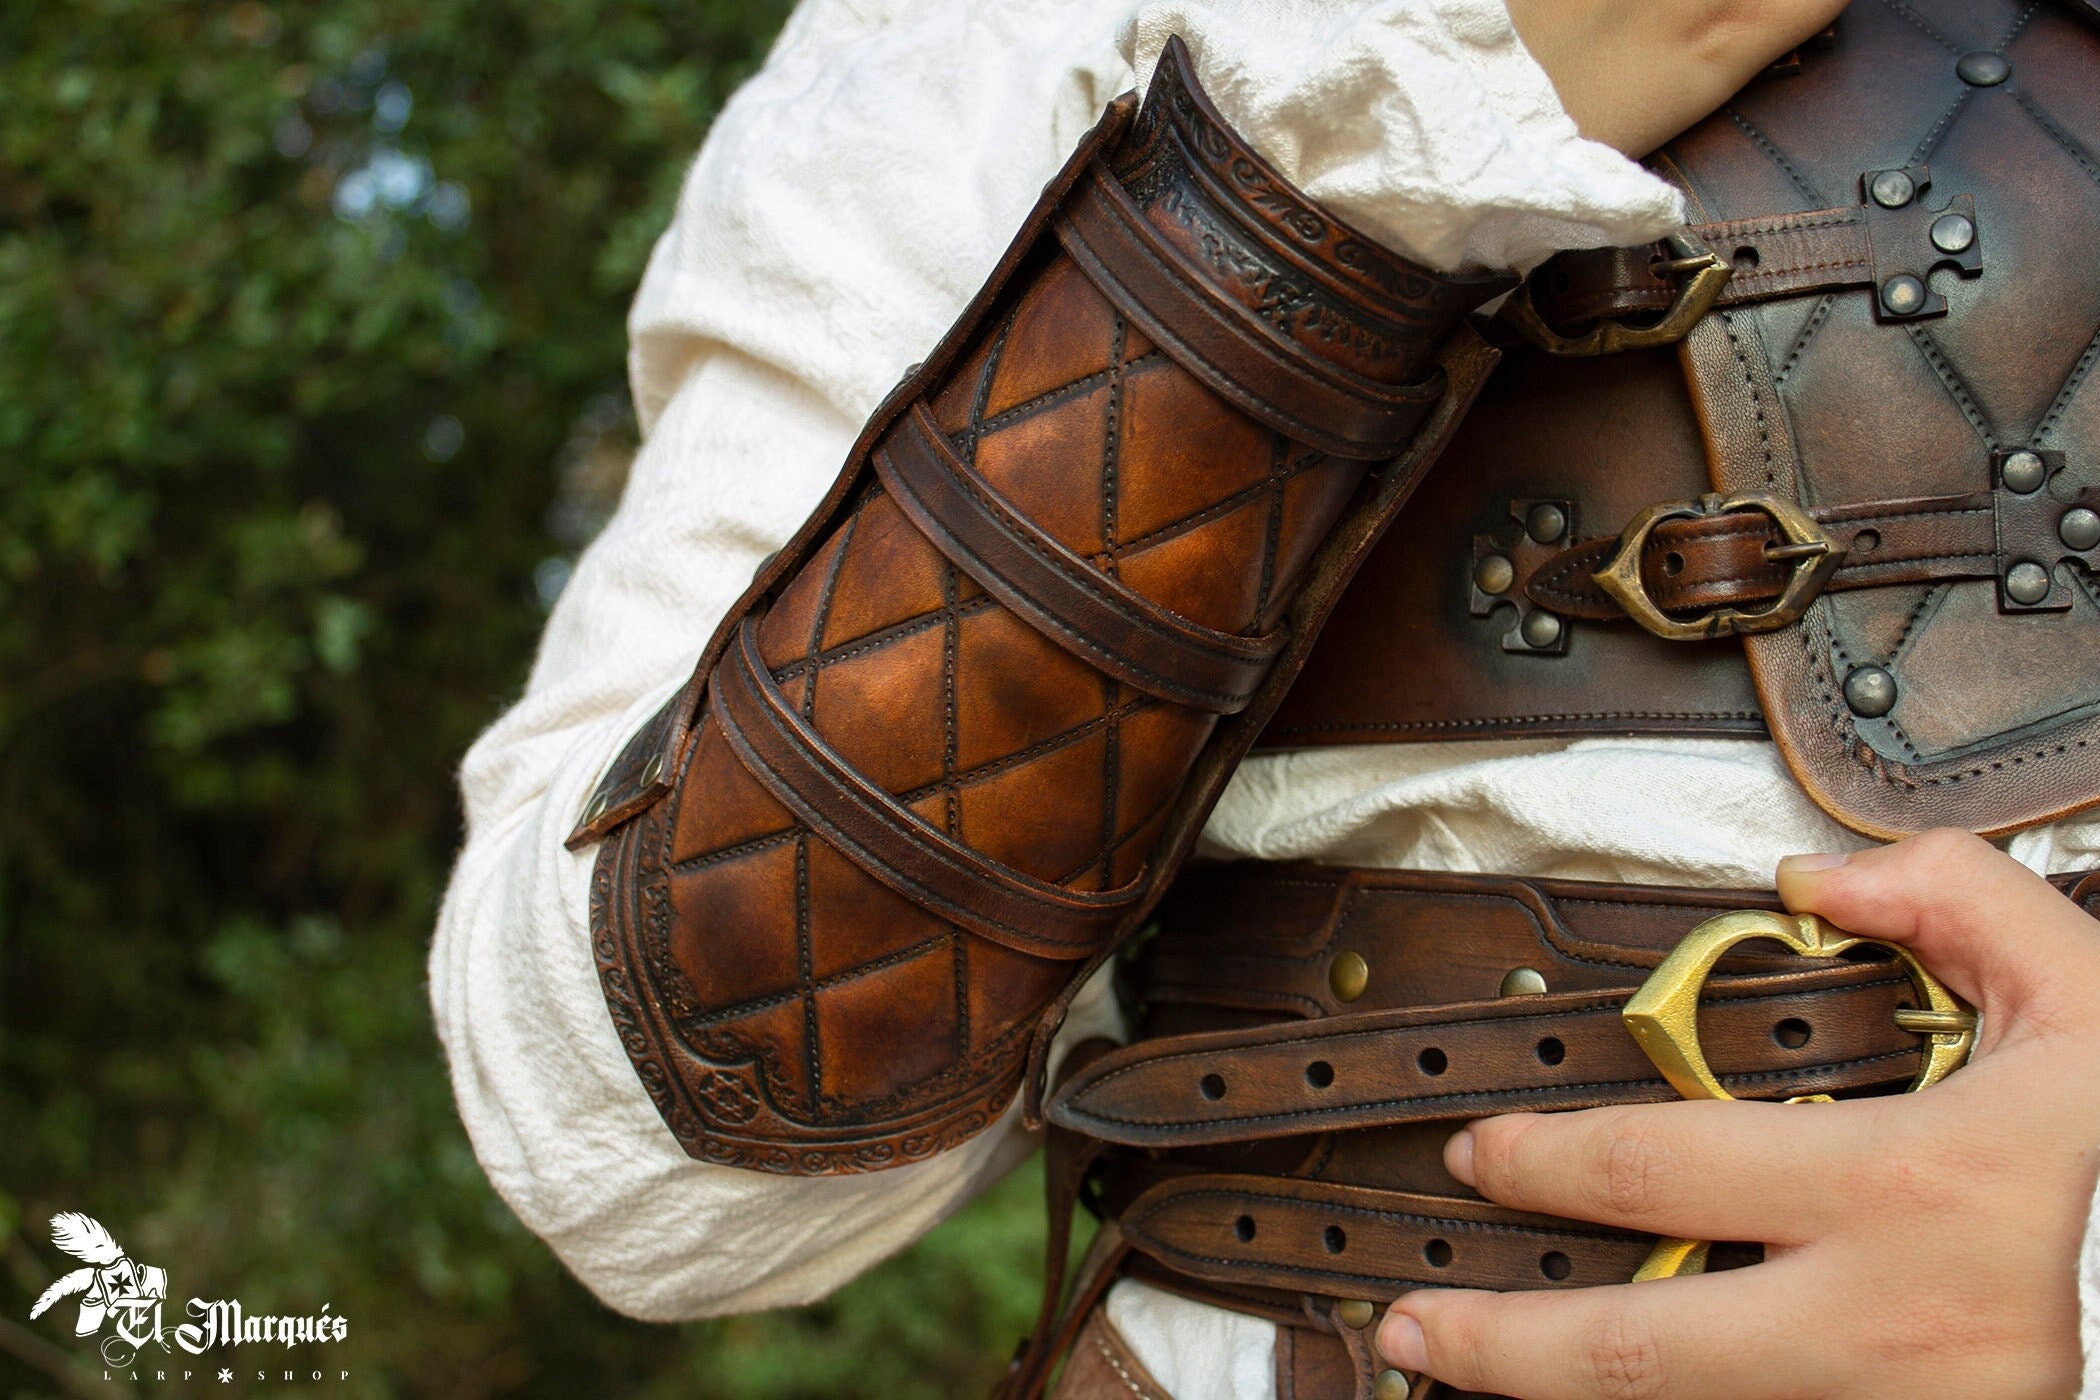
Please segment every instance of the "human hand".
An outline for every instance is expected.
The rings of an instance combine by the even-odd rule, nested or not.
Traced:
[[[1968,834],[1938,831],[1848,857],[1793,857],[1779,866],[1778,889],[1791,911],[1819,913],[1843,930],[1903,945],[1983,1014],[1972,1064],[1923,1093],[1818,1104],[1692,1102],[1486,1119],[1453,1136],[1444,1155],[1451,1173],[1502,1205],[1678,1237],[1765,1242],[1765,1263],[1715,1274],[1555,1293],[1418,1290],[1393,1303],[1377,1337],[1389,1363],[1467,1389],[1537,1400],[1855,1400],[1921,1396],[2070,1397],[2080,1385],[2077,1256],[2100,1170],[2100,925],[2010,858]]]
[[[1644,155],[1713,110],[1764,68],[1830,24],[1846,0],[1506,0],[1520,39],[1546,72],[1581,133],[1633,156]]]

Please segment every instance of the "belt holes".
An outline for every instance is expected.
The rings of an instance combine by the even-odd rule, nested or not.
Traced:
[[[1448,1069],[1449,1061],[1445,1052],[1436,1047],[1427,1047],[1418,1054],[1417,1063],[1422,1072],[1432,1077],[1442,1075]]]
[[[1205,1100],[1216,1101],[1222,1099],[1228,1090],[1223,1076],[1215,1073],[1204,1075],[1198,1085],[1199,1091]]]
[[[1797,1050],[1806,1046],[1812,1038],[1812,1027],[1803,1019],[1790,1017],[1780,1021],[1773,1029],[1773,1039],[1784,1048]]]
[[[1566,1057],[1566,1048],[1560,1039],[1553,1037],[1546,1037],[1538,1042],[1534,1052],[1541,1063],[1550,1067],[1560,1065]]]
[[[1445,1240],[1439,1238],[1428,1241],[1422,1251],[1424,1259],[1431,1267],[1442,1269],[1450,1265],[1454,1256],[1453,1247]]]
[[[1756,247],[1747,245],[1735,248],[1732,259],[1734,269],[1738,272],[1754,272],[1760,265],[1762,259],[1759,251]]]
[[[1325,1089],[1331,1087],[1335,1079],[1335,1073],[1331,1063],[1321,1060],[1310,1063],[1305,1070],[1305,1081],[1315,1089]]]
[[[1853,536],[1849,551],[1853,555],[1867,555],[1880,547],[1881,538],[1877,530],[1869,529],[1862,529]]]
[[[1322,1231],[1322,1243],[1329,1254],[1340,1254],[1347,1248],[1347,1234],[1339,1225],[1329,1225]]]
[[[1234,1223],[1234,1232],[1237,1239],[1243,1244],[1252,1242],[1256,1236],[1256,1223],[1253,1217],[1249,1215],[1240,1215]]]
[[[1566,1280],[1572,1272],[1572,1263],[1567,1255],[1558,1251],[1552,1251],[1543,1255],[1540,1260],[1540,1269],[1543,1276],[1552,1281],[1558,1282]]]
[[[1672,577],[1680,575],[1684,571],[1686,560],[1681,552],[1671,551],[1664,556],[1663,569],[1666,575]]]

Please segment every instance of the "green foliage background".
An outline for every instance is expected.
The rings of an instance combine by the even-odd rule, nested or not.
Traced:
[[[626,300],[713,111],[763,54],[786,0],[244,0],[42,0],[0,6],[0,1383],[12,1395],[122,1395],[61,1308],[30,1325],[27,1306],[64,1266],[44,1223],[58,1209],[99,1216],[140,1260],[169,1267],[178,1296],[240,1296],[251,1308],[349,1317],[338,1395],[938,1397],[981,1394],[1033,1308],[1036,1180],[1026,1172],[904,1257],[808,1312],[652,1329],[603,1311],[493,1197],[456,1122],[424,999],[421,960],[459,829],[451,772],[469,740],[518,690],[550,591],[615,496],[632,437],[622,377]],[[212,1394],[320,1389],[241,1383]]]

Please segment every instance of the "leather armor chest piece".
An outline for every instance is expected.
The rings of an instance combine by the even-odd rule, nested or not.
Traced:
[[[2002,833],[2100,802],[2100,205],[2100,32],[2070,4],[1861,1],[1842,14],[1833,32],[1660,152],[1651,164],[1685,191],[1695,232],[1731,273],[1718,303],[1679,345],[1585,359],[1516,348],[1400,527],[1376,551],[1263,740],[1265,746],[1637,732],[1772,737],[1814,800],[1849,827],[1883,837],[1945,824]],[[1531,278],[1532,304],[1572,336],[1604,320],[1652,318],[1676,297],[1683,274],[1656,270],[1674,251],[1658,248],[1556,258]],[[1690,509],[1647,537],[1637,571],[1640,591],[1696,641],[1651,636],[1595,580],[1642,509],[1676,501]],[[1761,495],[1800,508],[1827,552],[1813,558],[1760,506],[1698,515],[1708,493]],[[1799,571],[1817,574],[1798,622],[1738,638],[1727,615],[1768,608]]]

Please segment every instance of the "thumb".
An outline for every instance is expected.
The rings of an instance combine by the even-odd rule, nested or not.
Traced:
[[[1941,829],[1845,856],[1789,856],[1778,865],[1777,886],[1790,911],[1818,914],[1848,932],[1911,948],[1933,974],[1992,1018],[2045,1018],[2091,1006],[2100,989],[2100,926],[2041,878],[1973,834]]]

